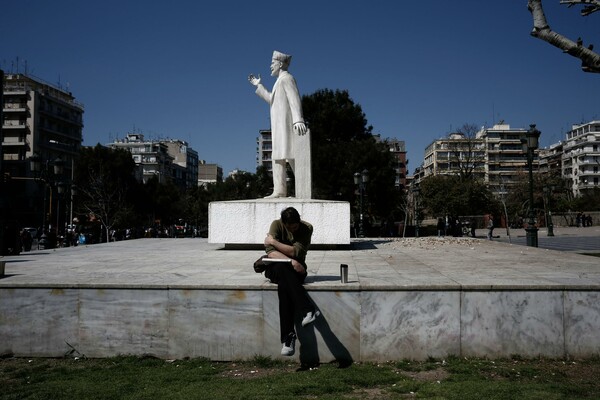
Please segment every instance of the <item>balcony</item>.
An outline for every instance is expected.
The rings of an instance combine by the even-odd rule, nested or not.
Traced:
[[[26,104],[14,103],[7,103],[3,109],[4,114],[5,113],[18,112],[26,112],[27,108]]]
[[[596,170],[597,171],[591,170],[580,170],[578,174],[581,177],[585,176],[600,177],[600,171]]]
[[[12,147],[25,146],[27,143],[24,136],[13,136],[5,135],[3,139],[2,144],[3,147],[7,147],[12,146]]]
[[[24,121],[9,120],[5,120],[3,125],[2,128],[8,130],[28,129],[29,125]]]

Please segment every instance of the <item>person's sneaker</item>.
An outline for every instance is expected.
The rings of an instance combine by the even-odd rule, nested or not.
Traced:
[[[306,314],[302,321],[302,326],[305,326],[315,321],[315,320],[320,314],[321,313],[317,310],[318,311],[311,311]]]
[[[294,355],[295,351],[295,347],[296,335],[294,332],[290,332],[292,333],[289,333],[284,343],[281,351],[281,355],[287,356],[291,356]]]

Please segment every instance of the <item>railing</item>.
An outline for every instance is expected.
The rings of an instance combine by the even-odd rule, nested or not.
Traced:
[[[26,110],[27,107],[26,104],[16,103],[6,103],[4,106],[4,110],[8,111],[17,110]]]
[[[25,122],[10,120],[5,120],[3,124],[3,127],[6,128],[27,128],[29,125]]]

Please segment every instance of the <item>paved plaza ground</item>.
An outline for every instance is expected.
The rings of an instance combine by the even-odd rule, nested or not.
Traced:
[[[557,287],[564,284],[600,287],[600,258],[576,254],[600,252],[600,227],[576,228],[556,227],[554,237],[547,237],[545,229],[539,231],[539,248],[526,247],[524,230],[511,230],[510,241],[505,229],[494,230],[495,240],[489,241],[484,239],[485,230],[478,230],[476,239],[464,237],[380,238],[354,239],[350,248],[332,250],[324,249],[310,250],[307,260],[309,268],[308,289],[346,289],[351,290],[388,287],[405,288],[428,287],[445,288],[537,285]],[[6,276],[0,280],[0,287],[25,286],[86,286],[90,285],[149,286],[234,287],[238,286],[255,288],[270,285],[263,277],[252,272],[252,263],[262,254],[261,250],[226,250],[223,245],[207,243],[206,239],[189,239],[143,239],[48,250],[37,250],[3,258],[6,263]],[[349,264],[349,284],[339,283],[339,264]],[[565,251],[553,251],[548,248],[557,248]]]

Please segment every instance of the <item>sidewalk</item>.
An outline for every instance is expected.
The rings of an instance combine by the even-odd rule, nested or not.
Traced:
[[[596,236],[600,237],[600,226],[582,227],[580,228],[574,227],[555,226],[553,230],[554,236],[581,236],[585,237]],[[526,233],[525,228],[519,229],[510,229],[509,232],[511,237],[525,237]],[[498,236],[506,238],[508,237],[506,228],[494,228],[494,236]],[[547,236],[547,227],[541,227],[538,231],[538,237]],[[483,229],[480,229],[475,233],[479,236],[485,236],[487,232]]]

